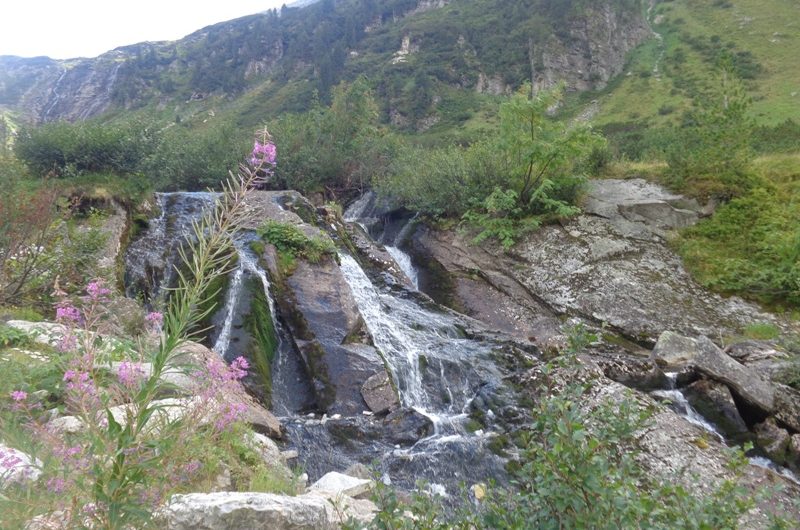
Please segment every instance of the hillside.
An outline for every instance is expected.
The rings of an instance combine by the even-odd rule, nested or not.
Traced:
[[[575,90],[599,89],[621,71],[628,52],[649,37],[639,0],[606,0],[602,2],[533,0],[461,0],[450,2],[443,0],[328,0],[300,8],[284,8],[206,27],[176,42],[144,43],[119,48],[93,59],[62,61],[0,57],[0,106],[24,121],[78,120],[120,110],[148,109],[174,116],[192,114],[203,100],[221,98],[227,102],[242,98],[238,113],[245,122],[251,113],[270,114],[307,109],[315,91],[326,101],[331,86],[365,73],[377,87],[385,118],[400,127],[423,129],[442,119],[455,126],[469,117],[479,94],[504,94],[528,80],[545,87],[563,79]]]

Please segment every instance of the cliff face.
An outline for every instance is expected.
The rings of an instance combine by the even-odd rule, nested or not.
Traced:
[[[603,89],[611,78],[622,73],[628,53],[640,44],[651,37],[652,33],[644,17],[639,13],[633,13],[613,8],[611,2],[598,2],[589,8],[583,16],[569,21],[564,37],[552,36],[541,51],[540,66],[534,65],[534,84],[540,88],[552,87],[560,81],[565,81],[569,89],[579,91]]]
[[[366,74],[379,86],[378,93],[386,99],[387,108],[410,125],[434,118],[442,87],[498,94],[508,93],[527,78],[538,88],[546,88],[564,80],[569,90],[579,91],[602,88],[623,69],[628,52],[651,35],[640,9],[622,8],[617,0],[602,0],[585,7],[573,0],[562,0],[570,14],[557,20],[547,19],[538,0],[517,0],[513,7],[479,0],[454,3],[443,0],[383,0],[370,3],[366,13],[358,11],[358,3],[341,0],[257,15],[214,25],[172,43],[143,43],[115,49],[96,58],[61,61],[44,58],[0,57],[0,109],[16,113],[23,121],[38,123],[63,119],[73,121],[97,116],[109,110],[134,108],[154,102],[163,105],[201,99],[212,93],[232,99],[263,82],[282,87],[294,82],[304,85],[306,96],[316,89],[322,94],[340,80]],[[499,26],[498,18],[512,19],[522,12],[540,25],[519,23],[512,32]],[[396,91],[413,78],[415,89],[425,93],[405,94]],[[398,59],[397,47],[404,43],[414,50]],[[306,98],[298,95],[291,110],[302,110]],[[348,30],[345,22],[356,15],[366,21],[354,20]],[[368,22],[376,19],[382,22],[372,27]]]

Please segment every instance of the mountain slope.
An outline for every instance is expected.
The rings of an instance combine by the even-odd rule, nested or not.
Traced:
[[[401,127],[422,128],[440,119],[459,94],[468,98],[477,93],[507,93],[528,79],[543,87],[564,79],[572,90],[600,89],[621,70],[629,51],[651,36],[643,16],[640,0],[502,0],[498,2],[483,0],[325,0],[300,8],[285,8],[209,26],[174,43],[142,43],[117,49],[93,59],[62,61],[0,57],[0,106],[28,121],[79,120],[113,111],[143,108],[180,110],[190,102],[213,97],[233,100],[245,94],[259,93],[259,104],[248,110],[273,113],[307,108],[315,90],[325,99],[332,85],[364,73],[375,83],[386,117]],[[454,114],[464,110],[460,101]]]

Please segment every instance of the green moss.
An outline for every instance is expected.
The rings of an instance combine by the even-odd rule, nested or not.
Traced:
[[[264,399],[268,405],[271,401],[272,384],[271,371],[271,366],[275,356],[279,341],[270,310],[268,301],[260,282],[254,279],[249,283],[248,287],[253,294],[249,313],[245,320],[245,326],[252,339],[250,355],[260,379],[260,383],[264,393]]]
[[[302,258],[312,263],[320,262],[325,256],[336,256],[336,247],[328,237],[308,237],[297,225],[269,220],[257,229],[257,233],[266,241],[274,245],[280,254],[287,254],[297,258]]]

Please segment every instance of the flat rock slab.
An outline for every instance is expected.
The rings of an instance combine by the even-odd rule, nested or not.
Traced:
[[[729,387],[734,394],[765,415],[770,415],[775,411],[776,395],[775,387],[770,383],[762,378],[754,371],[740,364],[717,348],[706,348],[701,354],[694,359],[693,364],[697,370],[712,379],[723,383]]]
[[[166,527],[170,530],[321,530],[332,529],[336,527],[328,517],[327,499],[317,496],[306,496],[294,497],[266,493],[234,492],[218,492],[220,493],[175,495],[165,510]]]
[[[337,472],[331,472],[326,474],[322,477],[309,488],[310,491],[323,491],[332,493],[338,495],[343,495],[351,497],[357,497],[365,494],[371,491],[374,486],[374,482],[372,480],[353,477]]]
[[[707,350],[717,350],[716,345],[704,336],[697,339],[686,337],[670,331],[665,331],[660,336],[651,354],[652,357],[659,366],[666,368],[679,368],[685,365],[694,359],[703,352]]]

